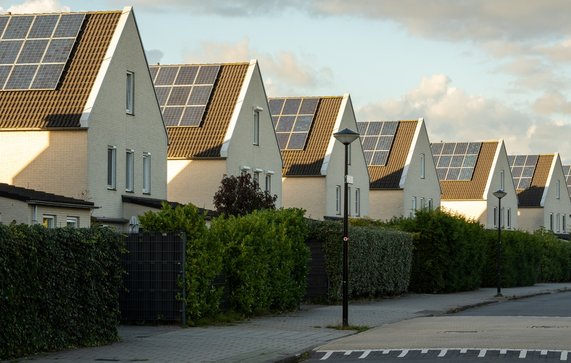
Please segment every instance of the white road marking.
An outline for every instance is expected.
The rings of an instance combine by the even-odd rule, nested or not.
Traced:
[[[427,349],[422,349],[421,352],[421,354],[427,354],[429,350]]]
[[[364,359],[368,357],[368,356],[371,352],[371,350],[367,350],[365,351],[364,351],[360,357],[357,359]]]
[[[507,353],[507,349],[501,349],[499,353],[501,355],[506,355]]]
[[[561,354],[560,360],[562,361],[566,361],[568,356],[568,351],[562,351]]]
[[[479,358],[485,357],[486,353],[487,353],[487,349],[481,349],[478,355]]]
[[[329,351],[320,359],[323,360],[327,360],[333,353],[333,351]]]
[[[546,350],[541,350],[540,354],[544,356],[546,356],[548,353],[548,351]]]
[[[446,349],[442,349],[438,355],[437,357],[444,357],[446,354],[448,350]]]
[[[468,350],[469,349],[464,348],[462,349],[460,349],[460,354],[466,354]]]
[[[351,355],[352,351],[347,351],[343,354],[347,356],[350,355]]]
[[[386,355],[390,353],[390,350],[383,350],[382,354]]]
[[[520,359],[522,359],[526,358],[527,354],[527,350],[521,350],[519,356]]]
[[[398,358],[402,358],[406,356],[408,354],[409,350],[407,349],[403,350],[402,351],[398,356]]]

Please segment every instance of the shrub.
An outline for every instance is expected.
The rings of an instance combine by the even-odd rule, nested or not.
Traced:
[[[566,282],[571,281],[571,244],[570,242],[558,239],[553,233],[542,229],[540,229],[533,234],[538,240],[542,249],[538,281],[545,282]]]
[[[277,195],[272,196],[269,192],[261,190],[257,181],[253,180],[250,174],[246,173],[239,176],[224,176],[218,191],[214,194],[214,205],[216,209],[220,214],[237,216],[249,214],[255,210],[266,209],[275,209],[275,202],[277,199]]]
[[[219,311],[220,300],[223,289],[214,287],[214,281],[222,270],[222,245],[219,240],[208,238],[206,225],[204,217],[194,205],[190,204],[173,208],[168,204],[164,203],[161,211],[156,212],[148,211],[139,218],[144,230],[164,232],[185,232],[187,237],[186,248],[186,261],[185,276],[187,296],[186,303],[187,320],[191,324],[198,319],[215,316]]]
[[[349,279],[348,288],[350,297],[376,297],[386,295],[396,295],[406,291],[409,283],[412,254],[412,236],[407,233],[375,227],[357,227],[351,226],[349,233]],[[328,301],[338,301],[342,296],[342,262],[343,256],[342,235],[342,226],[340,222],[326,221],[312,221],[311,226],[310,238],[322,241],[325,255],[327,277],[329,282]]]
[[[0,359],[22,356],[42,351],[59,350],[70,347],[106,344],[118,340],[117,327],[119,319],[118,288],[122,283],[122,270],[120,262],[120,255],[124,247],[121,236],[107,228],[77,229],[66,228],[56,229],[47,229],[41,226],[28,226],[24,225],[0,226]]]

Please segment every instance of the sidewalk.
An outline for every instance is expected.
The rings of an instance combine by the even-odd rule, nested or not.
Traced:
[[[335,339],[354,334],[354,331],[340,331],[327,327],[341,324],[341,306],[329,306],[306,305],[296,312],[274,316],[257,318],[230,326],[194,328],[183,329],[171,326],[152,327],[124,326],[118,328],[122,341],[105,347],[79,349],[35,356],[27,359],[36,362],[132,362],[136,361],[155,362],[262,362],[295,361],[296,356]],[[349,306],[349,324],[373,327],[417,317],[443,314],[458,309],[498,301],[495,297],[496,290],[491,287],[475,291],[440,295],[411,294],[396,298],[369,302],[351,302]],[[566,290],[571,290],[571,283],[563,284],[538,284],[532,287],[510,288],[501,289],[505,298],[521,297]]]

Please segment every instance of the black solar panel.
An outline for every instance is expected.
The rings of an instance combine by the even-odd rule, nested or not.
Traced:
[[[163,114],[163,118],[167,126],[183,126],[200,127],[215,84],[220,69],[219,65],[199,65],[165,66],[158,65],[149,67],[152,75],[158,100]]]
[[[371,121],[369,122],[358,122],[358,129],[360,133],[362,145],[366,160],[368,166],[386,166],[399,123],[398,121]]]
[[[473,174],[482,144],[481,142],[461,142],[457,143],[435,143],[431,144],[431,148],[437,172],[438,177],[440,181],[468,181],[472,179]]]
[[[55,89],[59,82],[84,20],[85,14],[52,14],[48,15],[14,15],[0,16],[0,90]]]
[[[539,156],[537,155],[509,155],[508,158],[514,183],[516,190],[523,190],[529,188],[531,185],[531,183]]]
[[[304,98],[298,97],[296,98],[277,98],[269,100],[269,105],[279,145],[281,150],[304,150],[319,102],[319,98]]]

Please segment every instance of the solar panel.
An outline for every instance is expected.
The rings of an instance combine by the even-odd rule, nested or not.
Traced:
[[[566,180],[567,186],[571,194],[571,165],[563,165],[563,169]]]
[[[531,185],[531,183],[539,156],[537,155],[510,155],[508,158],[514,183],[516,190],[523,190],[529,188]]]
[[[311,97],[304,98],[300,97],[294,98],[279,98],[269,99],[269,106],[279,146],[281,150],[302,150],[305,148],[307,141],[319,102],[319,98]]]
[[[51,14],[49,15],[14,15],[0,16],[0,90],[56,89],[85,18],[85,14]]]
[[[435,143],[431,144],[431,148],[437,172],[438,177],[440,181],[468,181],[472,179],[474,171],[482,144],[481,142],[461,142],[457,143]]]
[[[385,166],[387,163],[399,122],[397,121],[371,121],[369,122],[358,122],[358,129],[360,133],[364,152],[366,160],[368,166]]]
[[[217,78],[220,70],[220,65],[198,65],[164,66],[158,65],[149,67],[154,82],[156,94],[163,113],[163,118],[167,126],[181,126],[200,127]]]

